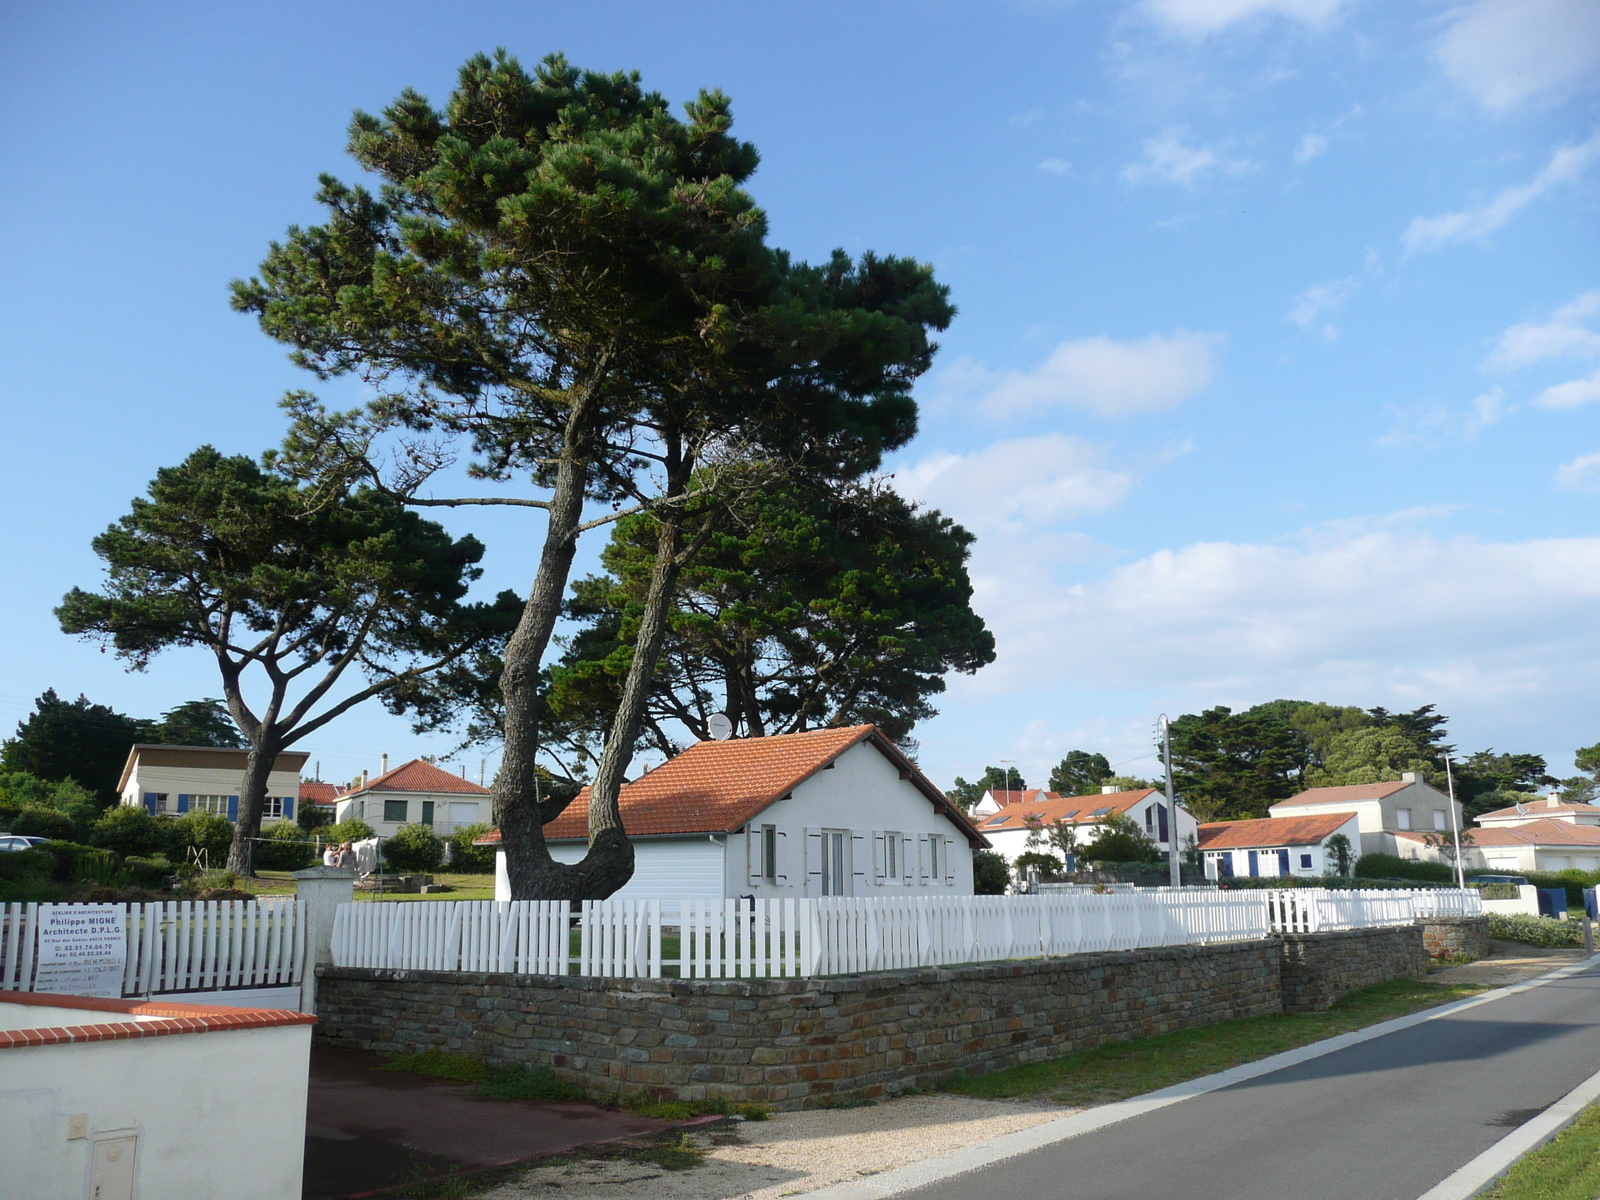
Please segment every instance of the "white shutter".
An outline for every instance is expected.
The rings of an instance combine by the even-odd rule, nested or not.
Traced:
[[[776,840],[775,856],[776,876],[776,882],[784,885],[788,884],[790,878],[789,865],[789,851],[787,841],[787,832],[778,828],[775,832]]]
[[[869,852],[868,835],[865,831],[851,830],[852,845],[850,869],[853,883],[851,895],[866,895],[866,882],[868,878],[868,856]]]
[[[805,873],[804,894],[813,897],[821,895],[822,875],[822,834],[820,829],[808,826],[805,831],[804,867]]]
[[[873,844],[873,880],[875,885],[882,886],[886,878],[886,864],[885,833],[880,830],[874,830],[872,834]]]
[[[756,886],[764,882],[762,855],[761,832],[759,827],[752,823],[745,828],[745,838],[747,857],[747,877],[750,886]]]
[[[914,839],[909,835],[902,835],[901,841],[900,870],[901,883],[905,886],[914,886],[916,879]]]
[[[919,884],[927,884],[929,877],[929,859],[930,855],[929,834],[917,834],[917,880]]]
[[[954,850],[959,844],[956,839],[946,837],[943,856],[944,860],[945,875],[944,882],[946,887],[954,887],[957,882],[952,860]]]

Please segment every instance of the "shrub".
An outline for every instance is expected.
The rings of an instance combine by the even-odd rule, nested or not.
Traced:
[[[256,843],[253,858],[255,867],[271,870],[295,871],[310,866],[315,855],[315,844],[295,822],[279,821],[262,828],[260,840]]]
[[[113,851],[120,855],[150,856],[162,852],[167,846],[166,830],[162,828],[160,820],[139,805],[119,805],[109,810],[95,822],[91,830],[90,841],[92,845]]]
[[[61,781],[44,780],[26,772],[0,773],[0,806],[48,808],[67,815],[77,825],[76,834],[82,836],[102,810],[93,793],[69,778]]]
[[[81,825],[66,813],[56,809],[35,804],[28,804],[18,808],[6,823],[6,832],[55,840],[75,840],[81,833]]]
[[[973,854],[972,859],[975,895],[999,895],[1004,893],[1010,881],[1010,873],[1003,856],[991,850],[980,850]]]
[[[105,886],[118,886],[123,882],[121,856],[109,849],[62,841],[51,841],[38,848],[51,856],[54,861],[52,880],[59,883],[93,882]]]
[[[1032,850],[1018,856],[1013,865],[1019,877],[1024,876],[1030,866],[1036,868],[1040,877],[1053,877],[1059,875],[1063,868],[1063,862],[1057,856]]]
[[[468,874],[488,874],[494,871],[496,850],[494,846],[477,846],[473,844],[474,840],[490,831],[493,827],[484,823],[476,823],[459,828],[449,838],[451,850],[450,864],[453,871]]]
[[[1549,948],[1580,947],[1583,943],[1580,923],[1576,921],[1565,921],[1527,915],[1490,913],[1488,935],[1493,938],[1515,941],[1535,946]]]
[[[382,850],[385,861],[393,870],[426,872],[436,869],[442,860],[444,843],[428,825],[408,824],[400,827],[395,834],[382,842]]]
[[[55,857],[44,849],[35,848],[30,850],[0,853],[0,882],[24,882],[47,883],[53,878],[56,862]]]
[[[121,865],[131,887],[158,891],[164,888],[166,879],[176,873],[173,863],[165,857],[144,858],[135,856],[124,859]]]
[[[1399,879],[1447,883],[1454,880],[1454,870],[1447,864],[1405,859],[1389,854],[1375,853],[1363,855],[1355,863],[1354,874],[1357,879]]]
[[[192,855],[200,853],[206,862],[216,866],[225,862],[233,840],[234,825],[219,814],[200,811],[192,811],[183,816],[166,821],[164,827],[168,856],[175,861],[192,861]]]
[[[325,827],[319,831],[324,843],[339,844],[363,840],[375,836],[375,830],[365,822],[355,818],[349,818],[344,821]]]

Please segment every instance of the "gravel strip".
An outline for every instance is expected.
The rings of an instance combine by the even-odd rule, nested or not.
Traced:
[[[931,1094],[892,1100],[869,1107],[776,1114],[767,1122],[738,1122],[730,1132],[691,1136],[691,1142],[708,1150],[702,1165],[686,1171],[670,1171],[640,1162],[584,1161],[534,1169],[515,1182],[483,1194],[482,1200],[527,1200],[532,1197],[566,1196],[608,1200],[776,1200],[924,1160],[1067,1115],[1075,1109]]]

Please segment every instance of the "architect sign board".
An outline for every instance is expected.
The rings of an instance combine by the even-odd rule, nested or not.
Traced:
[[[120,904],[66,904],[41,906],[39,912],[38,958],[34,988],[35,992],[99,997],[120,998],[126,961],[125,906]]]

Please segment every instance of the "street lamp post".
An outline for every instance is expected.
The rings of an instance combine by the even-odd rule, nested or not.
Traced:
[[[1452,762],[1448,754],[1446,760],[1448,786],[1455,857],[1457,884],[1459,889],[1464,889],[1464,874],[1458,817],[1454,794]]]

